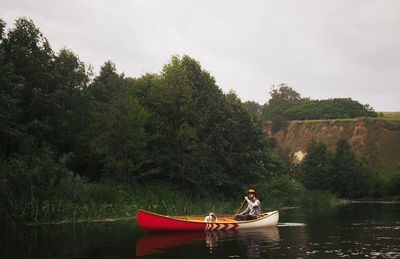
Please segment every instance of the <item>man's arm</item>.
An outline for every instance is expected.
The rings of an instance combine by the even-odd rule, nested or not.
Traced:
[[[249,210],[251,206],[251,208],[255,208],[253,207],[259,207],[260,205],[260,201],[258,199],[254,202],[253,202],[249,199],[247,201]]]
[[[250,212],[250,208],[248,205],[247,208],[241,213],[238,214],[241,215],[246,214]]]

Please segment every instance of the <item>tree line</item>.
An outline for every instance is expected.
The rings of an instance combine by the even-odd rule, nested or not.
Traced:
[[[32,218],[45,200],[64,198],[63,194],[73,192],[75,182],[109,179],[134,186],[159,181],[191,191],[198,196],[214,193],[232,194],[242,192],[247,184],[267,178],[269,171],[268,166],[271,154],[267,137],[256,117],[250,114],[233,91],[225,94],[216,84],[215,80],[197,61],[187,56],[173,56],[160,73],[146,74],[136,79],[117,72],[115,64],[110,61],[105,62],[98,75],[93,75],[89,66],[80,61],[77,55],[67,48],[54,53],[47,40],[31,20],[20,18],[15,21],[15,25],[6,34],[4,21],[0,21],[0,63],[1,107],[0,158],[1,210],[8,215],[22,212]]]

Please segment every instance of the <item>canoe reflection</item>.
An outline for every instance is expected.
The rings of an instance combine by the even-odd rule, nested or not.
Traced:
[[[279,242],[280,238],[279,235],[279,231],[277,227],[272,227],[268,228],[260,229],[256,230],[240,231],[238,239],[240,240],[238,244],[241,248],[241,250],[246,252],[247,256],[250,258],[260,258],[264,250],[269,249],[275,249],[279,247]]]
[[[144,234],[136,243],[136,256],[143,256],[158,253],[164,253],[166,248],[176,247],[195,242],[205,240],[205,246],[209,249],[209,253],[213,253],[218,244],[232,239],[242,241],[248,242],[250,250],[253,242],[257,243],[261,241],[266,242],[275,242],[279,241],[279,231],[277,227],[269,227],[255,230],[223,231],[208,231],[186,232],[171,232],[149,233]]]
[[[145,234],[137,241],[136,246],[136,256],[142,256],[156,253],[160,253],[164,252],[162,249],[181,245],[204,239],[206,235],[205,231],[198,231],[196,232],[171,232],[153,233],[149,233]]]

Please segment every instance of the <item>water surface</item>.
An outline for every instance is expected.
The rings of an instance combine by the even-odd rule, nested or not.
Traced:
[[[140,229],[134,220],[121,221],[31,226],[18,231],[0,234],[0,258],[164,258],[320,258],[400,258],[400,204],[350,204],[331,208],[317,209],[307,209],[297,208],[280,211],[280,220],[277,227],[243,231],[198,232],[176,233],[148,233]]]

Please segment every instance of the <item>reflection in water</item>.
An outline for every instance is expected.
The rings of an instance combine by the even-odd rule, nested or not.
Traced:
[[[199,231],[195,232],[171,232],[149,233],[145,234],[137,241],[136,246],[136,256],[142,256],[157,253],[161,253],[165,251],[163,249],[182,245],[196,241],[205,239],[206,235],[204,231]]]
[[[166,252],[167,248],[177,247],[203,240],[210,254],[214,253],[219,243],[231,240],[236,240],[242,248],[245,248],[249,257],[257,257],[260,253],[260,247],[266,242],[278,244],[279,240],[279,231],[277,227],[269,227],[253,230],[227,231],[210,231],[186,232],[148,233],[143,235],[136,243],[136,256],[142,256]]]
[[[264,253],[266,248],[270,249],[274,249],[279,247],[279,231],[277,227],[271,227],[267,228],[263,228],[254,230],[246,230],[238,232],[238,240],[243,247],[248,257],[259,258]]]

